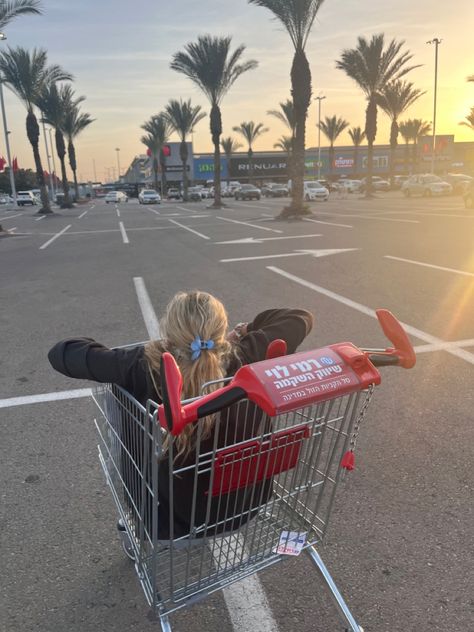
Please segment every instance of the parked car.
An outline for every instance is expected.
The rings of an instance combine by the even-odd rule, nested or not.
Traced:
[[[452,185],[453,191],[452,191],[454,195],[463,195],[467,188],[469,184],[473,181],[473,177],[463,174],[456,174],[448,173],[445,177],[445,181]]]
[[[18,206],[22,206],[29,205],[33,206],[38,204],[38,198],[34,195],[32,191],[18,191],[17,194],[17,202]]]
[[[350,193],[355,193],[360,191],[362,183],[361,180],[349,179],[341,179],[338,184],[344,188],[344,190]]]
[[[105,199],[106,204],[110,203],[117,203],[128,202],[128,197],[124,192],[120,191],[111,191],[106,194]]]
[[[202,201],[203,198],[201,193],[201,189],[197,187],[190,187],[188,190],[188,201],[194,202],[198,202]]]
[[[468,184],[464,193],[464,199],[465,207],[468,208],[473,209],[474,207],[474,180],[473,178],[469,184]]]
[[[404,183],[408,180],[410,176],[402,175],[395,175],[394,178],[394,188],[397,189],[401,189]]]
[[[235,200],[260,200],[261,196],[261,190],[255,186],[251,184],[245,184],[235,191],[234,198],[235,196]]]
[[[161,198],[160,194],[156,191],[151,189],[145,189],[140,192],[138,197],[139,201],[139,204],[161,204]]]
[[[319,200],[327,201],[329,197],[329,190],[325,187],[318,181],[304,181],[304,197],[306,201],[310,201]]]
[[[287,197],[289,194],[289,190],[285,185],[277,183],[267,183],[262,187],[261,192],[264,197],[278,198],[279,197]]]
[[[169,190],[168,188],[167,196],[168,200],[174,199],[175,200],[181,200],[182,196],[180,191],[176,188],[170,188]]]
[[[378,176],[372,176],[372,189],[375,191],[386,191],[390,190],[390,182]],[[361,192],[365,192],[367,179],[363,178],[361,181],[361,186],[360,188]]]
[[[411,195],[432,196],[448,195],[452,193],[452,186],[437,176],[432,174],[426,174],[422,175],[415,175],[409,178],[402,186],[402,192],[406,197],[410,197]]]
[[[13,203],[14,200],[13,199],[10,195],[6,194],[0,193],[0,205],[9,204]]]

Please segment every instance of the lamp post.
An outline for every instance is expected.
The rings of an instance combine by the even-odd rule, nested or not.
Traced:
[[[327,98],[321,95],[317,97],[316,96],[315,101],[318,101],[318,181],[321,177],[321,131],[320,127],[321,119],[321,101]]]
[[[120,161],[119,155],[120,149],[121,148],[116,148],[115,150],[117,153],[117,162],[118,172],[118,176],[117,180],[120,181],[121,174]]]
[[[436,140],[436,125],[437,103],[437,87],[438,65],[438,48],[442,41],[440,38],[434,38],[426,43],[428,44],[435,44],[435,68],[434,91],[434,102],[433,125],[432,155],[432,160],[431,171],[434,175],[435,171],[435,162]]]
[[[9,137],[10,132],[8,130],[4,100],[3,91],[3,79],[0,75],[0,102],[1,106],[6,148],[8,164],[9,166],[9,175],[11,188],[12,192],[12,196],[14,201],[14,205],[17,206],[17,197],[14,176],[13,167],[11,159],[11,154],[10,150]],[[4,33],[0,33],[0,41],[7,39]]]

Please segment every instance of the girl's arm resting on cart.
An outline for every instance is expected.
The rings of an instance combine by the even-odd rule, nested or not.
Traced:
[[[287,345],[287,353],[292,355],[310,332],[313,326],[314,318],[311,313],[303,309],[270,309],[262,312],[247,326],[247,334],[242,337],[240,344],[244,351],[250,352],[250,356],[256,356],[263,360],[269,343],[277,339],[283,339]]]
[[[143,348],[119,349],[110,349],[90,338],[74,338],[64,340],[55,344],[48,353],[48,358],[53,368],[59,372],[69,377],[81,379],[86,379],[106,383],[114,383],[130,391],[136,378],[136,368],[137,362],[143,355]]]

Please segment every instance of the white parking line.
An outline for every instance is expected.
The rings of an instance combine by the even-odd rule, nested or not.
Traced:
[[[47,215],[44,215],[40,216],[41,217],[35,219],[35,221],[39,221],[45,218],[46,216]]]
[[[169,219],[170,222],[190,232],[195,234],[200,237],[207,240],[211,240],[209,239],[211,238],[198,232],[189,227],[179,223],[172,219]]]
[[[1,220],[3,222],[14,218],[20,216],[24,214],[22,213],[16,213],[16,214],[6,217],[2,217]]]
[[[304,221],[321,224],[329,225],[339,227],[349,228],[350,229],[354,227],[352,225],[348,225],[328,222],[306,218],[305,216]]]
[[[392,256],[387,255],[383,257],[385,258],[395,260],[403,262],[410,263],[416,265],[454,273],[461,275],[467,276],[474,277],[474,273],[456,269],[450,268],[413,260]]]
[[[24,405],[72,399],[88,397],[91,395],[91,391],[90,387],[85,389],[79,389],[48,393],[10,398],[0,400],[0,409]]]
[[[118,207],[116,207],[116,212],[118,217],[121,217],[120,211]]]
[[[469,347],[474,346],[474,338],[472,339],[468,339],[457,341],[446,342],[442,342],[438,344],[430,344],[422,345],[414,347],[414,349],[417,354],[421,353],[425,353],[442,350],[464,347]]]
[[[119,222],[120,230],[120,231],[122,235],[123,242],[124,244],[128,244],[130,243],[124,226],[123,223],[124,222]]]
[[[333,292],[327,289],[312,283],[276,267],[271,266],[267,266],[267,269],[279,275],[339,302],[353,309],[373,318],[377,318],[375,310]],[[432,345],[440,345],[445,343],[445,341],[405,323],[401,323],[406,332],[411,335]],[[474,354],[463,349],[451,348],[446,348],[445,351],[474,365]]]
[[[218,216],[215,218],[225,221],[229,222],[248,226],[262,230],[281,234],[285,231],[260,226],[247,222],[236,220],[225,218]]]
[[[88,212],[88,210],[85,211],[77,218],[80,219],[85,216]]]
[[[68,225],[58,233],[54,235],[51,239],[44,243],[39,249],[45,249],[59,237],[67,231],[73,225]]]
[[[177,205],[176,206],[175,208],[177,208],[181,210],[183,210],[189,213],[194,213],[192,214],[199,212],[193,209],[189,209],[185,207]]]
[[[149,337],[152,340],[160,339],[161,336],[159,322],[154,310],[148,293],[144,281],[142,277],[134,277],[133,279],[138,299],[142,314]]]

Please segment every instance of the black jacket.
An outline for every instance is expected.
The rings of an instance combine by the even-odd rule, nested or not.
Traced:
[[[160,398],[154,387],[142,347],[123,349],[110,349],[89,338],[71,338],[59,342],[49,351],[48,358],[54,369],[69,377],[93,380],[99,382],[116,384],[125,389],[143,405],[150,399],[160,403]],[[271,309],[261,313],[248,325],[247,334],[237,342],[237,354],[243,365],[265,359],[267,347],[273,340],[282,339],[286,341],[288,354],[293,353],[312,329],[313,317],[308,311],[296,309]],[[191,512],[194,476],[193,469],[181,476],[173,476],[173,493],[174,497],[173,520],[169,514],[169,460],[165,458],[159,463],[159,539],[169,539],[172,521],[174,538],[189,534],[191,526]],[[218,448],[255,436],[262,417],[260,411],[246,414],[247,423],[237,417],[238,406],[229,408],[225,416],[226,422],[219,424]],[[218,504],[222,507],[235,507],[234,513],[241,515],[238,527],[251,517],[250,509],[266,500],[271,493],[271,482],[266,482],[252,494],[250,502],[244,490],[228,494],[227,502]],[[206,522],[206,512],[208,507],[208,477],[199,476],[197,495],[198,500],[195,510],[194,525],[199,526]],[[130,446],[136,446],[132,455],[136,459],[141,443],[131,428],[122,428],[123,453],[130,452]],[[214,444],[214,435],[200,444],[200,455],[211,451]],[[214,524],[224,518],[213,505],[207,523]],[[230,377],[237,371],[240,365],[237,360],[227,370]],[[192,452],[181,466],[195,463],[196,454]],[[222,523],[218,531],[233,530],[235,524]],[[125,485],[137,489],[137,481],[125,480]],[[135,468],[124,467],[124,473]],[[253,417],[253,424],[248,423],[248,417]]]

